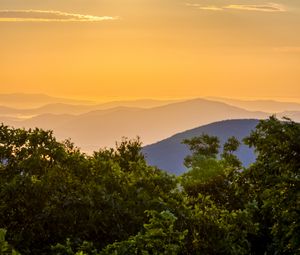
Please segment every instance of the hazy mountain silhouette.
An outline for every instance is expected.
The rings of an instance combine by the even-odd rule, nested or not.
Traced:
[[[207,98],[211,100],[223,102],[234,106],[243,108],[247,110],[254,111],[260,111],[276,113],[290,111],[300,111],[300,103],[292,102],[282,102],[274,100],[240,100],[227,98],[213,97],[211,97]]]
[[[22,121],[14,122],[13,125],[20,127],[33,127],[37,126],[49,129],[53,129],[59,139],[72,138],[76,145],[80,146],[83,150],[90,152],[104,146],[114,146],[115,141],[120,141],[124,135],[132,139],[138,135],[145,144],[150,144],[182,131],[220,120],[246,118],[265,118],[269,116],[269,113],[247,111],[243,109],[225,104],[226,103],[217,102],[201,99],[196,99],[183,102],[175,103],[148,109],[120,107],[104,110],[94,111],[79,115],[42,115]]]
[[[17,116],[21,114],[22,111],[23,113],[23,110],[21,109],[17,109],[5,106],[1,106],[0,104],[0,115],[3,116]]]
[[[16,121],[14,122],[16,126],[19,126],[27,128],[40,127],[38,128],[48,129],[56,131],[60,126],[69,121],[76,118],[76,116],[75,115],[61,114],[58,115],[54,114],[43,114],[32,118],[26,119],[22,121]]]
[[[161,141],[144,147],[142,152],[145,154],[147,162],[151,165],[156,166],[169,172],[177,175],[181,174],[187,170],[183,165],[184,159],[190,152],[187,146],[181,143],[183,140],[198,136],[204,133],[211,135],[218,136],[222,144],[230,137],[234,136],[242,142],[242,139],[250,134],[251,130],[255,129],[256,125],[258,124],[258,120],[254,119],[242,119],[240,120],[227,120],[213,123],[183,132]],[[252,149],[249,148],[245,145],[241,145],[239,149],[236,153],[245,166],[255,161],[255,155]]]
[[[43,94],[34,94],[18,93],[15,93],[11,94],[0,94],[0,105],[16,108],[22,108],[20,109],[38,107],[42,106],[46,104],[60,103],[71,104],[87,104],[91,103],[91,101],[85,100],[80,100],[64,98],[54,97]]]
[[[67,101],[67,99],[60,99],[47,96],[43,95],[39,98],[38,96],[27,96],[29,95],[23,96],[18,94],[13,97],[15,99],[19,98],[20,99],[17,103],[11,102],[10,103],[1,101],[1,94],[0,97],[0,115],[5,116],[12,116],[17,117],[37,115],[46,114],[73,114],[77,115],[86,113],[90,111],[103,110],[118,107],[130,107],[147,108],[151,108],[160,106],[172,103],[177,102],[176,100],[158,100],[146,99],[134,100],[114,101],[105,103],[91,104],[84,104],[58,103],[46,103],[50,100],[55,101]],[[32,99],[32,97],[37,100],[30,101],[30,104],[42,103],[43,99],[46,104],[38,107],[28,108],[28,101]],[[6,106],[12,104],[17,104],[22,108],[11,107]],[[21,107],[21,106],[23,101],[25,106]],[[73,103],[78,101],[72,101]],[[80,101],[77,102],[80,103]]]
[[[104,110],[112,108],[121,107],[148,108],[152,108],[166,105],[178,102],[185,102],[182,100],[159,100],[147,99],[131,100],[115,101],[104,103],[97,103],[89,101],[82,101],[78,100],[53,97],[41,94],[0,94],[0,116],[26,118],[38,115],[47,114],[67,114],[78,115],[98,110]],[[247,101],[222,98],[217,98],[214,100],[210,99],[209,101],[226,102],[224,103],[251,111],[262,110],[263,112],[276,113],[283,115],[283,111],[288,111],[292,116],[296,117],[299,115],[291,112],[300,111],[300,104],[274,101],[270,100],[263,100]]]
[[[287,112],[283,112],[276,115],[281,118],[283,117],[287,117],[291,119],[296,122],[300,122],[300,111],[285,111]]]

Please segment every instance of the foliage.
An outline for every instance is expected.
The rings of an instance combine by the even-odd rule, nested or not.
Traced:
[[[194,159],[196,155],[201,155],[202,157],[209,158],[216,158],[220,146],[220,142],[218,138],[218,137],[206,135],[206,134],[200,135],[202,136],[191,138],[193,139],[186,139],[182,142],[187,145],[188,145],[193,154],[192,156],[187,156],[184,161],[185,166],[189,168],[193,166]]]
[[[207,135],[202,135],[202,136],[189,140],[185,140],[184,143],[189,145],[190,148],[193,153],[185,158],[186,166],[190,167],[189,171],[181,176],[181,183],[188,196],[197,197],[199,193],[210,196],[213,201],[219,205],[224,205],[235,204],[237,203],[232,184],[239,174],[239,170],[241,169],[241,163],[233,153],[237,150],[240,144],[236,138],[232,137],[224,144],[221,159],[217,159],[218,153],[219,153],[220,143],[217,137],[211,137]]]
[[[250,207],[243,210],[228,210],[217,205],[212,201],[210,197],[199,194],[198,198],[193,201],[193,205],[191,208],[189,217],[187,221],[187,225],[190,235],[186,246],[189,249],[184,253],[186,254],[250,254],[251,243],[248,240],[248,234],[256,234],[257,230],[257,224],[253,223],[251,217],[251,211]]]
[[[255,149],[257,154],[257,161],[248,168],[243,168],[235,153],[241,143],[232,136],[224,145],[221,152],[219,138],[206,135],[183,141],[191,150],[191,154],[184,160],[190,171],[181,176],[175,177],[154,167],[148,166],[141,151],[141,143],[139,139],[132,140],[124,139],[113,149],[108,148],[102,149],[89,156],[83,153],[69,141],[57,142],[52,132],[39,129],[16,129],[1,125],[0,132],[0,254],[18,254],[12,247],[24,254],[80,255],[131,254],[288,254],[300,254],[300,184],[299,180],[300,162],[300,125],[289,120],[281,121],[274,116],[261,122],[244,142]]]
[[[280,121],[273,116],[269,120],[261,121],[254,132],[244,141],[250,146],[255,147],[256,151],[258,155],[257,160],[252,166],[243,173],[243,180],[247,180],[245,187],[241,186],[242,192],[246,193],[254,200],[258,201],[257,219],[261,226],[261,234],[263,242],[267,245],[264,249],[271,253],[284,254],[300,254],[300,178],[300,125],[288,119]]]
[[[116,254],[120,255],[133,254],[145,254],[143,255],[151,254],[156,255],[160,254],[173,255],[180,253],[180,252],[183,247],[184,240],[187,233],[187,230],[180,232],[178,230],[174,230],[174,224],[177,218],[173,214],[168,211],[163,211],[159,213],[155,211],[147,211],[148,216],[151,216],[149,224],[144,224],[144,230],[140,232],[135,236],[128,239],[128,240],[112,244],[105,248],[100,254],[103,255],[107,255]]]
[[[6,233],[7,231],[4,229],[0,229],[0,255],[10,255],[8,254],[15,255],[19,255],[19,253],[11,247],[5,239]]]

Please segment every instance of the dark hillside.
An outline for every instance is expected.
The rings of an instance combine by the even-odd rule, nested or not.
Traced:
[[[229,137],[234,136],[240,140],[249,135],[251,130],[255,129],[256,125],[258,124],[258,120],[254,119],[244,119],[240,120],[228,120],[216,122],[183,132],[161,141],[144,147],[143,151],[146,156],[147,162],[151,165],[158,166],[159,168],[175,174],[181,174],[186,170],[183,164],[184,159],[189,153],[188,147],[181,143],[184,139],[188,139],[206,133],[210,135],[218,136],[223,144]],[[246,166],[255,161],[255,156],[253,151],[245,145],[241,145],[240,149],[236,153],[239,158],[243,163]]]

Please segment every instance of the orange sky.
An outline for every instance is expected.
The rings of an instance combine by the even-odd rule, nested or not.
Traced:
[[[0,93],[22,92],[35,93],[45,93],[58,96],[94,98],[104,99],[109,98],[176,98],[206,96],[213,96],[251,98],[293,98],[300,101],[300,0],[280,0],[276,2],[248,0],[197,0],[193,1],[177,0],[28,0],[0,0]]]

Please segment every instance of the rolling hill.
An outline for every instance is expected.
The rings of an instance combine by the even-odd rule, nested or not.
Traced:
[[[0,94],[0,116],[19,118],[27,118],[44,114],[65,114],[78,115],[90,112],[90,111],[105,110],[112,108],[121,107],[142,108],[146,109],[158,107],[179,102],[183,102],[188,100],[161,100],[147,99],[131,100],[115,101],[100,103],[53,97],[41,94]],[[208,101],[220,102],[228,104],[236,107],[245,109],[249,111],[260,111],[281,114],[292,114],[292,112],[300,112],[300,104],[298,103],[273,101],[271,100],[255,100],[251,101],[222,98],[210,98]]]
[[[59,98],[49,97],[45,95],[37,96],[23,94],[16,96],[10,95],[5,97],[0,94],[0,117],[1,116],[19,117],[23,118],[29,116],[34,116],[44,114],[69,114],[78,115],[98,110],[105,110],[118,107],[148,108],[157,107],[173,103],[179,100],[159,100],[147,99],[133,100],[115,101],[102,103],[84,104],[80,104],[81,101],[78,101]],[[28,104],[30,105],[43,104],[43,105],[36,107],[28,108]],[[13,107],[10,105],[16,105],[20,107]],[[12,96],[12,101],[7,100]],[[1,95],[3,100],[1,102]],[[24,101],[24,105],[22,105]]]
[[[86,100],[79,100],[66,98],[62,98],[50,96],[43,94],[39,94],[17,93],[13,93],[11,94],[0,94],[0,105],[15,108],[22,108],[20,109],[29,108],[40,107],[46,104],[60,103],[71,104],[88,104],[93,102]]]
[[[285,112],[292,111],[300,111],[300,103],[294,102],[284,102],[273,100],[241,100],[228,98],[212,97],[208,97],[209,100],[212,100],[222,102],[251,111],[263,111],[275,113]]]
[[[241,141],[244,137],[248,136],[258,123],[258,120],[254,119],[241,119],[239,120],[227,120],[213,123],[179,133],[164,140],[144,147],[142,152],[145,154],[147,162],[151,165],[155,166],[174,174],[179,175],[187,170],[183,164],[184,159],[190,152],[187,146],[181,143],[184,139],[188,139],[205,133],[211,135],[218,136],[222,144],[230,137],[234,136]],[[252,149],[249,148],[245,145],[241,145],[236,154],[244,164],[246,166],[255,161],[255,155]]]
[[[247,111],[243,109],[218,102],[201,99],[196,99],[183,102],[179,102],[162,106],[146,109],[127,107],[120,107],[104,110],[98,110],[79,115],[41,115],[21,121],[8,123],[17,127],[41,127],[47,129],[53,129],[55,134],[59,139],[72,138],[73,142],[87,152],[91,152],[105,146],[109,147],[114,146],[115,141],[120,141],[123,136],[133,138],[140,136],[142,141],[147,145],[163,139],[179,132],[196,127],[217,121],[229,119],[257,118],[259,119],[268,117],[270,113]]]
[[[276,115],[281,118],[283,117],[287,117],[290,118],[294,121],[296,122],[300,122],[300,111],[285,111],[287,112],[283,112]]]

